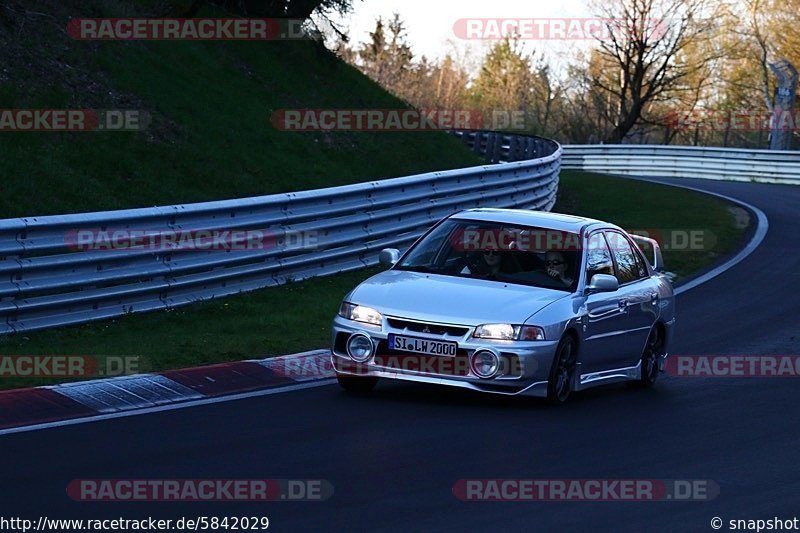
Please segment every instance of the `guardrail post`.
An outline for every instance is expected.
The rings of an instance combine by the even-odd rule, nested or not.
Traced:
[[[474,140],[472,148],[473,152],[479,155],[485,155],[487,151],[486,148],[487,138],[484,132],[474,132]]]
[[[485,152],[485,161],[488,163],[496,163],[499,161],[498,154],[498,142],[497,144],[498,136],[494,132],[490,132],[485,135],[486,141]]]
[[[528,138],[526,141],[525,153],[524,158],[527,159],[534,159],[536,156],[536,141],[532,138]]]
[[[509,161],[519,161],[525,159],[525,139],[515,135],[510,137],[510,157]]]

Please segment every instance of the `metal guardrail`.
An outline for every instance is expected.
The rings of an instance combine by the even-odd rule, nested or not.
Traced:
[[[489,131],[454,131],[454,135],[459,138],[475,153],[483,156],[486,162],[492,164],[514,161],[529,160],[544,156],[552,152],[552,141],[539,137],[524,135],[518,135]]]
[[[632,175],[650,177],[677,177],[793,184],[800,184],[800,152],[676,146],[648,145],[565,145],[562,163],[564,169],[582,170],[602,173]]]
[[[476,207],[513,207],[550,210],[555,202],[562,149],[556,142],[529,136],[512,141],[513,147],[502,156],[507,163],[453,170],[317,190],[224,201],[116,211],[0,220],[0,333],[19,332],[109,318],[135,312],[173,308],[193,302],[276,285],[295,280],[376,265],[379,251],[387,247],[405,248],[436,221],[458,210]],[[263,231],[275,239],[274,245],[246,251],[218,250],[181,250],[147,247],[106,250],[76,248],[71,236],[80,231],[145,232],[154,237],[181,232],[241,230]],[[493,162],[503,150],[495,147],[496,134],[456,133],[470,146]],[[296,234],[315,234],[315,246],[298,246],[288,241]]]

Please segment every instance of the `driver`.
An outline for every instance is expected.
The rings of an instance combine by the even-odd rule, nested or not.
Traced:
[[[563,253],[556,251],[547,251],[545,259],[545,265],[547,273],[550,277],[558,280],[566,286],[572,285],[573,279],[566,274],[567,264]]]
[[[489,276],[496,276],[503,271],[503,259],[498,250],[490,249],[479,252],[479,257],[471,261],[461,270],[460,274],[477,274]]]

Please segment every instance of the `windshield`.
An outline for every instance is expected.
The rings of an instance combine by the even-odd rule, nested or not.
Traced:
[[[580,242],[577,234],[539,228],[512,226],[492,222],[449,219],[442,223],[411,249],[396,268],[402,270],[453,276],[493,280],[500,282],[519,284],[566,291],[575,290],[580,259]]]

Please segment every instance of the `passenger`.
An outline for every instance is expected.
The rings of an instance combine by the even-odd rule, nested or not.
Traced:
[[[557,251],[549,251],[546,253],[545,264],[547,274],[553,278],[558,280],[566,286],[571,286],[573,282],[572,278],[567,276],[566,272],[567,268],[567,263],[563,254]]]

